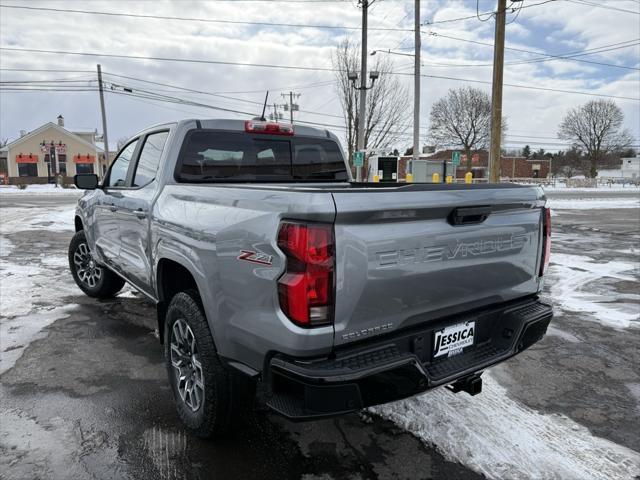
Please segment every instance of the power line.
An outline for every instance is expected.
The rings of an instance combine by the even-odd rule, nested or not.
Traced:
[[[314,67],[287,65],[265,64],[192,59],[128,55],[65,51],[6,47],[0,47],[0,51],[10,51],[84,56],[112,58],[121,58],[139,60],[148,60],[181,62],[203,64],[211,64],[252,67],[277,69],[311,71],[339,72],[339,69],[324,67]],[[518,88],[565,93],[608,98],[640,101],[640,98],[610,95],[578,91],[523,85],[505,83],[504,86],[508,86],[514,88]],[[453,77],[432,75],[421,75],[422,77],[476,83],[491,84],[491,82]],[[389,72],[389,74],[408,76],[413,76],[413,73],[393,72]]]
[[[138,55],[111,54],[99,53],[77,52],[57,50],[31,49],[26,48],[0,47],[0,50],[52,54],[58,54],[95,57],[116,58],[121,58],[139,60],[145,60],[166,61],[190,63],[254,67],[297,70],[337,72],[338,69],[323,67],[312,67],[254,63],[192,59],[169,57],[142,56]]]
[[[637,43],[606,49],[591,53],[583,53],[570,56],[555,56],[552,58],[543,58],[506,62],[505,65],[517,65],[538,63],[561,60],[571,60],[580,61],[587,63],[630,70],[640,71],[640,68],[613,64],[586,60],[575,59],[573,57],[581,55],[587,55],[606,52],[616,50],[632,47],[640,45],[640,42]],[[444,63],[430,63],[425,65],[436,67],[489,67],[494,65],[491,63],[462,64]]]
[[[92,70],[77,70],[55,69],[34,69],[12,68],[0,68],[0,71],[5,71],[28,72],[42,72],[65,73],[96,73]]]
[[[493,11],[489,11],[485,12],[479,13],[467,16],[428,22],[426,22],[422,25],[432,25],[462,21],[476,18],[480,19],[480,16],[489,15],[493,15],[496,13]],[[553,2],[558,1],[559,0],[546,0],[541,2],[524,6],[519,9],[531,8]]]
[[[54,79],[52,80],[12,80],[0,81],[0,85],[18,84],[22,85],[35,84],[58,83],[84,83],[96,81],[95,79]]]
[[[544,52],[540,52],[512,47],[505,47],[506,50],[538,55],[552,59],[569,60],[585,63],[629,69],[638,70],[638,68],[618,65],[583,59],[573,58],[579,56],[601,53],[610,50],[593,51],[603,49],[606,47],[618,47],[610,49],[626,48],[638,45],[636,43],[630,44],[630,42],[637,42],[640,38],[626,41],[580,51],[569,52],[562,54],[552,54]],[[430,31],[431,32],[422,32],[430,36],[446,38],[451,40],[458,41],[491,47],[495,46],[491,43],[468,39],[453,36]],[[531,59],[515,62],[508,62],[508,64],[533,63],[544,61],[544,59]]]
[[[252,116],[257,113],[221,107],[204,103],[186,100],[179,97],[165,96],[160,97],[144,94],[139,94],[134,92],[108,91],[109,93],[126,97],[140,101],[148,100],[156,102],[176,104],[216,110],[248,116]],[[297,120],[297,123],[313,126],[327,128],[337,128],[343,130],[347,128],[345,125],[332,124],[302,120]],[[410,138],[412,134],[405,131],[391,131],[389,133],[397,137]],[[572,145],[570,143],[544,142],[535,142],[542,145],[568,147]],[[535,143],[530,141],[508,140],[507,144],[526,144]],[[45,89],[48,91],[62,91],[66,92],[70,90]],[[98,89],[96,88],[85,90],[94,92]],[[0,90],[4,90],[4,87],[0,87]],[[190,114],[196,112],[186,112]]]
[[[551,88],[526,85],[503,83],[503,86],[506,86],[514,88],[519,88],[543,91],[547,91],[560,93],[575,94],[598,97],[639,101],[640,101],[640,98],[634,97],[618,96],[594,93]],[[473,83],[478,83],[491,85],[491,81],[485,81],[470,79],[464,79],[452,77],[429,75],[420,75],[424,77],[468,82]]]
[[[168,87],[188,92],[212,96],[245,103],[262,106],[264,102],[261,102],[214,93],[182,87],[174,85],[151,81],[133,77],[106,73],[106,75],[111,76],[124,78],[140,82],[156,85]],[[299,110],[300,112],[323,116],[338,118],[342,118],[342,116],[304,110]],[[149,91],[137,88],[136,89],[140,91],[149,93]],[[332,81],[331,83],[336,83]]]
[[[106,75],[119,78],[123,78],[156,85],[174,88],[182,90],[190,91],[194,93],[200,93],[210,95],[222,96],[224,94],[258,93],[263,93],[266,91],[276,90],[295,89],[300,90],[310,88],[315,88],[336,83],[334,80],[330,81],[317,82],[309,84],[305,84],[293,86],[285,86],[266,88],[260,90],[244,91],[222,92],[211,92],[201,91],[164,83],[151,81],[140,78],[106,72],[102,72]],[[258,103],[262,105],[262,101]]]
[[[620,8],[609,5],[604,5],[600,3],[595,3],[584,0],[565,0],[571,3],[596,7],[605,9],[613,11],[617,11],[634,14],[636,15],[640,15],[640,12]]]
[[[163,20],[180,21],[185,21],[209,23],[237,25],[248,25],[274,27],[290,27],[341,30],[350,30],[357,31],[361,30],[361,26],[335,25],[313,24],[279,23],[281,22],[259,22],[217,19],[211,19],[192,17],[176,17],[156,15],[114,12],[55,8],[49,7],[37,7],[21,5],[0,5],[0,8],[4,8],[63,13],[86,14],[119,17],[124,17]],[[388,31],[409,32],[414,30],[410,29],[387,27],[369,27],[368,29],[374,31]]]
[[[243,21],[220,19],[209,19],[194,17],[179,17],[156,15],[101,11],[28,6],[24,5],[0,5],[0,8],[18,9],[62,13],[67,13],[123,17],[178,21],[185,21],[222,24],[243,25],[250,25],[274,27],[287,27],[344,30],[348,30],[357,31],[361,30],[361,26],[339,25],[309,24],[302,24],[275,22],[259,22]],[[396,27],[367,27],[371,31],[398,32],[413,32],[413,29],[409,29]],[[475,14],[471,16],[461,17],[439,21],[428,22],[425,24],[430,25],[453,22],[475,18]],[[546,4],[558,0],[546,0],[541,2],[525,6],[521,6],[520,10]],[[299,1],[296,3],[322,3],[319,1]],[[485,12],[479,15],[493,14],[493,12]],[[349,1],[335,3],[351,3]]]

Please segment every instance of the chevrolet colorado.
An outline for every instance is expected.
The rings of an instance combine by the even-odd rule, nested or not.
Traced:
[[[168,374],[181,420],[198,436],[215,436],[228,430],[257,397],[285,417],[300,420],[322,418],[408,397],[440,385],[474,394],[481,392],[481,371],[520,352],[543,338],[553,311],[538,298],[550,252],[550,213],[540,187],[505,184],[474,184],[354,183],[336,137],[326,130],[257,121],[223,120],[187,120],[150,128],[134,136],[118,153],[100,185],[96,175],[76,175],[76,186],[89,190],[79,199],[75,220],[76,233],[69,246],[69,265],[76,283],[89,297],[112,298],[127,282],[157,304],[157,330],[164,347]]]

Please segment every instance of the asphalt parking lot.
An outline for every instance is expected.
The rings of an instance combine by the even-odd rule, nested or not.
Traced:
[[[203,441],[187,435],[177,419],[160,347],[154,333],[155,307],[128,288],[112,301],[97,301],[84,296],[74,284],[66,264],[66,248],[73,231],[71,214],[76,196],[0,195],[2,299],[0,342],[0,477],[8,479],[37,478],[124,478],[147,479],[262,478],[348,479],[391,478],[633,478],[640,474],[640,257],[640,208],[616,203],[636,199],[632,194],[605,194],[599,197],[612,200],[609,208],[584,208],[597,194],[549,194],[560,205],[554,218],[553,263],[544,291],[557,310],[548,337],[525,353],[491,370],[484,393],[475,398],[438,390],[395,406],[314,423],[292,423],[268,412],[259,412],[254,420],[224,441]],[[477,415],[478,411],[495,410],[491,415]],[[503,432],[516,430],[516,437],[509,437]]]

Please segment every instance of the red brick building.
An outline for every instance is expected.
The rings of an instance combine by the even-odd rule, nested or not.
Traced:
[[[545,178],[549,175],[550,167],[550,163],[549,159],[528,159],[524,157],[501,157],[501,178]],[[487,178],[488,155],[487,151],[483,150],[472,153],[472,170],[474,178]],[[453,150],[444,150],[421,158],[423,159],[439,161],[451,161]],[[466,172],[466,157],[463,153],[461,156],[461,164],[457,171],[457,177],[462,178]],[[401,157],[407,159],[411,157]]]

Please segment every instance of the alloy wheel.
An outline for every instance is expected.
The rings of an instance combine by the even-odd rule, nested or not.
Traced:
[[[102,278],[102,269],[94,260],[86,243],[80,243],[74,252],[73,259],[78,277],[83,284],[94,289]]]
[[[178,391],[183,402],[194,412],[198,410],[204,401],[204,379],[202,366],[197,348],[196,340],[192,330],[184,319],[179,319],[174,322],[171,334],[170,351],[171,363],[175,371],[175,380]]]

